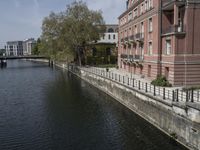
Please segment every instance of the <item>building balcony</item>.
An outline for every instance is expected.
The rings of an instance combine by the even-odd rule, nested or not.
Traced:
[[[185,34],[185,31],[184,33],[183,27],[179,26],[176,26],[172,25],[168,27],[164,29],[163,28],[162,35],[175,34]]]
[[[136,36],[133,35],[129,36],[129,42],[133,43],[134,41],[135,43],[135,37]]]
[[[178,6],[186,5],[186,0],[162,0],[162,9],[165,10],[173,10],[174,8],[174,4],[176,4]]]
[[[135,36],[136,41],[140,42],[144,42],[144,33],[137,33]]]
[[[121,59],[124,61],[132,63],[136,62],[140,62],[143,61],[143,56],[141,55],[133,55],[121,54]]]
[[[125,37],[124,40],[124,44],[128,44],[128,39],[129,41],[128,37]]]
[[[123,59],[127,59],[128,57],[128,55],[126,54],[121,54],[121,58]]]

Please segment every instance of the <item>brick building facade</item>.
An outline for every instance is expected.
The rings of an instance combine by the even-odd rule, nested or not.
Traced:
[[[159,75],[164,75],[173,85],[177,86],[184,85],[182,86],[191,85],[200,85],[200,9],[200,0],[127,0],[127,9],[119,18],[119,23],[118,62],[119,68],[125,70],[134,74],[138,74],[150,79],[155,79]]]

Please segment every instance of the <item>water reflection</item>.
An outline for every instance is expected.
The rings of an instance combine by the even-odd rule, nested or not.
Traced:
[[[182,150],[184,148],[176,143],[154,127],[114,100],[105,94],[70,74],[56,69],[54,70],[44,65],[43,68],[41,65],[30,62],[18,61],[14,61],[9,64],[8,69],[0,70],[0,149],[19,149],[21,150],[34,149],[50,150],[48,149],[59,150],[65,149],[70,150],[86,150],[90,149],[101,150],[139,150],[143,149],[154,150]],[[15,69],[19,66],[26,66],[25,69]]]

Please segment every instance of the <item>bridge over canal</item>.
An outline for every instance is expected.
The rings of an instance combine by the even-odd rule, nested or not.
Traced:
[[[50,67],[53,63],[50,58],[51,57],[44,56],[30,55],[26,56],[0,56],[0,61],[1,67],[6,67],[7,65],[7,60],[23,59],[45,59],[49,61],[49,65]]]

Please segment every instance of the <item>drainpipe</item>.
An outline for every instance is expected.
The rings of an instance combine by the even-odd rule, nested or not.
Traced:
[[[162,57],[162,13],[163,15],[162,8],[162,4],[163,4],[162,0],[161,0],[160,5],[160,22],[159,20],[160,26],[160,36],[159,49],[160,50],[159,55],[159,75],[162,75],[162,63],[161,65]]]
[[[185,78],[184,85],[186,88],[187,84],[187,67],[186,54],[188,46],[187,42],[185,42],[185,46],[184,57],[184,64],[185,68],[184,66],[185,70],[185,76],[184,74]],[[188,6],[189,5],[187,0],[185,7],[187,8],[186,8],[185,8],[185,12],[186,10],[187,9],[188,9]],[[184,27],[187,28],[187,27],[188,26]],[[188,20],[188,15],[187,18]],[[186,31],[188,31],[187,29]],[[187,33],[186,32],[186,34],[187,34]],[[186,45],[187,45],[187,46],[186,47]]]

